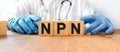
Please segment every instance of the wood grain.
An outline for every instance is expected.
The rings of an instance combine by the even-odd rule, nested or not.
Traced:
[[[120,30],[115,30],[115,32],[111,35],[105,35],[101,34],[97,35],[93,35],[77,36],[46,36],[30,35],[22,35],[9,31],[8,30],[8,35],[6,36],[0,36],[0,52],[120,52]]]
[[[7,22],[5,21],[0,21],[0,35],[7,35]]]

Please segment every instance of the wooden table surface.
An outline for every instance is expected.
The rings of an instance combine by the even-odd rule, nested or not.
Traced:
[[[30,35],[22,35],[8,31],[7,36],[0,36],[0,52],[120,52],[120,30],[115,30],[115,32],[111,35],[100,35],[102,34],[97,35],[93,35],[77,36],[46,36]]]

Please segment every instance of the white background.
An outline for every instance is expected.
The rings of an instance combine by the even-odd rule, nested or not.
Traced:
[[[120,0],[88,0],[95,10],[97,12],[104,15],[105,16],[109,18],[115,27],[115,29],[120,29]],[[5,9],[10,7],[14,5],[18,0],[0,0],[0,15],[2,11],[3,12]]]
[[[120,29],[120,0],[88,0],[93,7],[94,7],[96,12],[100,13],[109,18],[115,27],[116,29]]]

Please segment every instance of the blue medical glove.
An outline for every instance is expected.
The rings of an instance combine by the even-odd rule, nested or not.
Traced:
[[[9,29],[17,32],[21,34],[37,34],[38,32],[38,27],[37,22],[42,19],[38,16],[32,15],[24,15],[17,18],[14,18],[9,21],[8,22],[8,27]]]
[[[105,34],[112,34],[113,30],[114,32],[114,27],[108,18],[106,18],[106,17],[99,14],[95,14],[91,15],[85,16],[80,17],[80,20],[83,20],[85,25],[88,24],[90,25],[87,27],[85,26],[84,30],[86,35],[88,33],[91,32],[91,34],[96,34],[100,32],[105,32]]]

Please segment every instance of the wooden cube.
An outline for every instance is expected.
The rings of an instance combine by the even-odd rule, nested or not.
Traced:
[[[5,21],[0,21],[0,35],[7,35],[7,22]]]
[[[55,21],[54,24],[54,35],[69,35],[70,31],[68,30],[70,30],[69,21]]]
[[[84,35],[84,21],[70,21],[70,27],[71,27],[70,31],[70,35]]]
[[[38,29],[38,34],[41,35],[53,35],[53,29],[54,25],[53,27],[53,21],[39,21],[38,26],[39,26]]]

